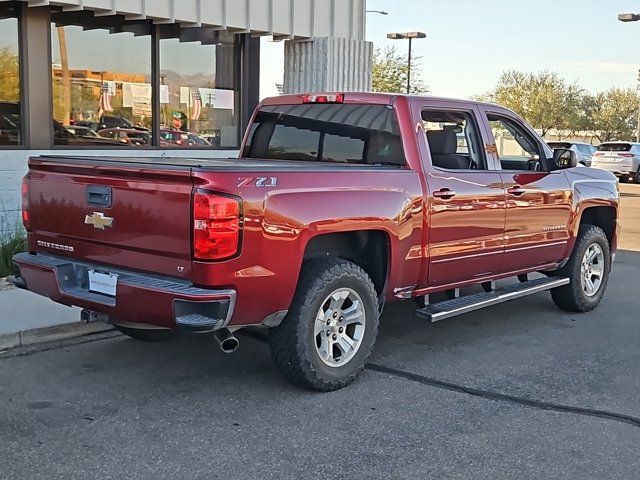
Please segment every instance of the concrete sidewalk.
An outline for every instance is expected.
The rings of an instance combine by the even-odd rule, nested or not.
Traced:
[[[0,350],[38,343],[53,341],[100,332],[112,329],[111,325],[100,322],[89,324],[80,322],[80,308],[68,307],[56,303],[46,298],[24,290],[16,289],[0,290]]]

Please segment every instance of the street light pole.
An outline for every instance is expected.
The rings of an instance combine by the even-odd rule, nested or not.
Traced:
[[[640,142],[640,97],[638,100],[638,120],[636,134],[636,140],[639,144]],[[640,92],[640,69],[638,72],[638,79],[637,92]]]
[[[640,14],[634,13],[622,13],[618,15],[618,20],[625,23],[634,22],[640,21]],[[638,110],[638,121],[636,133],[636,141],[640,143],[640,99],[639,97]],[[640,71],[639,69],[637,91],[640,92]]]
[[[412,39],[421,39],[426,38],[426,34],[422,32],[406,32],[404,33],[391,33],[387,35],[387,38],[394,40],[403,39],[407,39],[409,42],[408,56],[407,67],[407,80],[406,93],[409,94],[411,93],[411,79],[412,57]]]
[[[407,86],[406,93],[409,94],[411,93],[411,79],[412,57],[412,38],[408,39],[409,44],[408,53],[408,57],[407,78]]]

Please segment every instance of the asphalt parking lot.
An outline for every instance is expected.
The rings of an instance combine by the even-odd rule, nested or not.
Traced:
[[[111,334],[29,350],[5,353],[0,362],[0,479],[102,478],[290,478],[605,479],[638,479],[640,468],[640,348],[638,277],[640,270],[640,185],[622,185],[624,234],[606,298],[598,311],[580,316],[557,311],[547,293],[431,325],[414,317],[412,303],[390,305],[384,313],[378,343],[370,364],[356,384],[338,392],[321,394],[298,390],[282,380],[271,363],[265,343],[256,338],[242,335],[240,351],[229,357],[219,352],[212,339],[187,337],[163,344],[146,344]]]

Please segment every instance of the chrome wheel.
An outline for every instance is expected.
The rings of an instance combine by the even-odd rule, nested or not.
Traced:
[[[604,276],[605,262],[603,250],[599,244],[593,242],[587,249],[583,257],[581,265],[581,285],[583,290],[588,297],[592,297],[597,294],[603,281]]]
[[[325,299],[316,316],[314,331],[314,335],[316,351],[323,363],[331,367],[340,367],[348,363],[357,352],[361,345],[365,330],[366,316],[365,309],[361,298],[354,290],[347,288],[340,288],[332,293]]]

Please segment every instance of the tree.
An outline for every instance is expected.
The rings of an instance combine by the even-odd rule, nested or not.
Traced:
[[[541,132],[543,138],[551,129],[564,130],[572,130],[576,124],[579,114],[579,110],[584,91],[578,84],[569,84],[555,72],[544,71],[537,73],[527,73],[514,70],[510,70],[502,73],[494,90],[481,98],[504,106],[516,112]]]
[[[398,55],[396,47],[386,47],[383,49],[376,49],[374,54],[372,70],[372,91],[377,92],[400,93],[406,93],[407,78],[408,70],[408,56],[399,54]],[[428,89],[421,77],[419,57],[412,57],[411,80],[411,94],[420,94],[427,93]]]
[[[592,134],[602,142],[613,140],[630,140],[634,139],[637,126],[637,117],[640,104],[637,92],[633,89],[612,88],[594,95],[585,95],[582,100],[582,113],[579,124],[581,129]]]
[[[0,101],[16,103],[19,102],[20,97],[19,74],[18,55],[9,48],[0,48]]]

